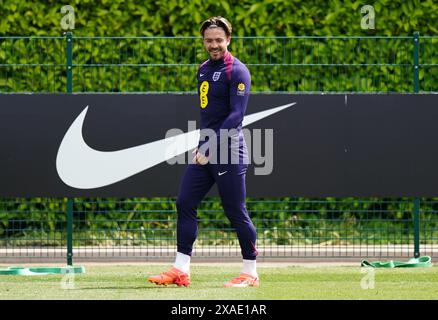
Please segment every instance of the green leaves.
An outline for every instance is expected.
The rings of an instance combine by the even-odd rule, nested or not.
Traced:
[[[71,4],[75,8],[76,22],[75,36],[103,35],[108,36],[137,35],[146,34],[156,36],[191,36],[198,35],[200,23],[207,18],[214,15],[223,15],[231,21],[238,36],[262,36],[273,35],[280,36],[303,35],[362,35],[367,34],[360,26],[362,16],[360,12],[363,2],[350,0],[343,1],[341,6],[340,1],[303,1],[244,0],[231,2],[211,0],[184,1],[176,0],[162,1],[118,0],[112,1],[102,0],[97,2],[93,1],[75,1]],[[376,0],[373,4],[376,14],[376,35],[405,35],[417,30],[422,34],[435,34],[437,26],[432,22],[438,19],[438,4],[431,0],[424,1],[410,0],[399,2]],[[63,4],[52,0],[41,4],[26,0],[17,5],[16,1],[6,1],[0,8],[0,35],[60,35],[62,31],[59,24],[62,17],[60,10]]]

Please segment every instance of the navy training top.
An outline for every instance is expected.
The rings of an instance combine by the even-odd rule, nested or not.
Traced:
[[[242,121],[245,114],[249,97],[251,78],[249,70],[241,61],[234,57],[227,51],[221,60],[213,60],[209,59],[200,65],[197,75],[198,83],[198,91],[200,106],[200,130],[208,128],[214,130],[217,136],[217,146],[219,146],[221,129],[236,129],[239,134],[239,141],[241,141],[241,151],[246,154],[246,146],[244,142],[242,131]],[[201,136],[198,147],[201,147],[205,142]],[[208,149],[207,155],[211,154],[213,150]]]

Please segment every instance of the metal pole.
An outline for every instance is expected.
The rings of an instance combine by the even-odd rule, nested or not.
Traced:
[[[72,267],[73,263],[73,210],[74,198],[68,198],[67,207],[67,265]],[[66,32],[66,66],[67,88],[67,93],[72,93],[72,43],[73,37],[72,32]]]
[[[73,37],[72,32],[67,32],[66,35],[66,58],[67,66],[66,64],[67,88],[67,93],[72,93],[72,47]]]
[[[416,258],[420,257],[420,199],[415,197],[414,202],[414,210],[413,214],[414,224],[414,257]]]
[[[414,75],[414,93],[418,93],[420,88],[419,87],[419,43],[420,39],[419,32],[414,32],[413,37],[413,46],[414,50],[413,55],[413,63],[414,71],[413,69]]]
[[[414,210],[413,214],[414,224],[414,257],[417,258],[420,256],[420,199],[415,197],[414,202]],[[413,54],[414,78],[414,93],[418,94],[420,90],[419,75],[419,43],[420,39],[419,32],[414,32],[413,37],[413,46],[414,50]]]
[[[69,198],[67,204],[67,265],[72,267],[73,263],[73,208],[74,200],[71,198]]]

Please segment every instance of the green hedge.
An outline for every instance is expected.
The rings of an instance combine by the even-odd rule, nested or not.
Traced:
[[[143,1],[137,0],[102,0],[98,1],[80,0],[61,2],[53,0],[45,1],[24,1],[0,0],[0,35],[60,35],[61,7],[66,4],[73,5],[76,14],[75,35],[87,36],[197,36],[200,23],[210,16],[219,15],[227,17],[234,25],[235,35],[246,36],[345,35],[364,35],[370,32],[361,29],[360,23],[362,16],[359,9],[366,4],[374,5],[376,17],[375,28],[370,34],[385,35],[411,35],[415,30],[424,35],[438,35],[438,3],[433,0],[410,0],[402,1],[380,0],[371,2],[346,0],[342,1],[333,0],[327,1],[308,0],[304,1],[292,0],[288,1],[276,0],[242,0],[238,1],[196,0],[192,1],[176,0]]]
[[[231,51],[250,68],[252,78],[252,92],[412,92],[414,85],[413,61],[414,51],[412,36],[397,38],[237,38],[231,43]],[[199,38],[82,38],[74,36],[73,41],[73,92],[196,92],[196,71],[200,63],[207,58]],[[59,37],[47,39],[35,38],[14,38],[0,39],[0,92],[66,92],[66,38]],[[421,91],[438,91],[438,37],[432,38],[421,38],[420,63],[431,65],[420,67],[419,78]]]
[[[157,92],[196,91],[194,76],[197,67],[206,57],[199,39],[80,39],[76,37],[107,36],[186,36],[197,37],[200,24],[205,18],[214,15],[224,15],[234,24],[235,36],[230,48],[237,57],[250,66],[253,80],[253,91],[298,92],[320,91],[387,92],[411,92],[413,87],[413,40],[407,39],[244,39],[238,38],[244,36],[365,36],[369,35],[392,36],[412,36],[415,30],[422,35],[438,36],[438,3],[434,1],[377,1],[373,3],[376,16],[375,30],[362,30],[360,9],[365,3],[358,1],[235,1],[150,1],[70,1],[76,13],[73,50],[73,88],[75,92]],[[64,92],[66,85],[65,72],[66,56],[64,39],[0,39],[0,92]],[[37,3],[29,1],[0,1],[0,36],[63,36],[60,25],[62,4],[56,1]],[[438,91],[438,38],[422,38],[420,45],[420,63],[429,65],[420,68],[420,85],[422,91]]]

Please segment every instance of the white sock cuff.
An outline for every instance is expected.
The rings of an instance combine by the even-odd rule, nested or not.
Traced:
[[[256,260],[249,260],[243,259],[242,273],[248,274],[252,276],[253,277],[258,277],[258,275],[256,269]]]
[[[191,256],[178,252],[177,253],[174,265],[174,267],[185,273],[190,273],[190,262]]]

